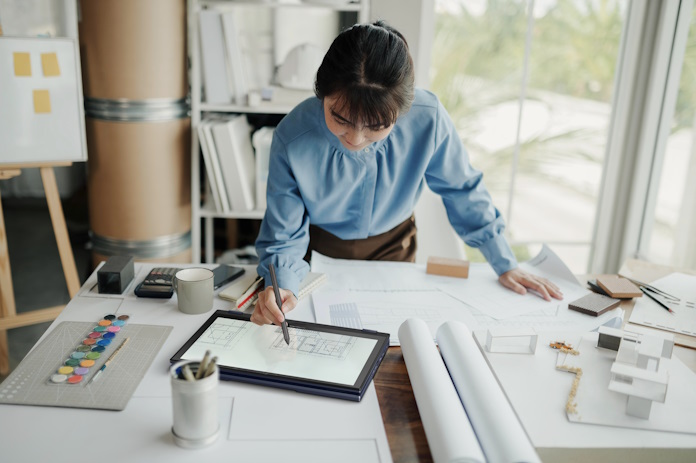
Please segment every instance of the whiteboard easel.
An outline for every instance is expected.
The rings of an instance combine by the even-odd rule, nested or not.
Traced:
[[[0,139],[4,140],[0,147],[0,180],[16,177],[25,168],[39,168],[70,298],[74,297],[79,289],[79,280],[65,221],[53,168],[57,166],[70,166],[73,161],[87,161],[82,87],[79,52],[76,39],[24,37],[0,37],[0,111]],[[9,353],[6,330],[55,319],[65,306],[56,306],[17,315],[16,310],[4,217],[0,197],[0,375],[9,373]]]
[[[61,305],[17,314],[13,288],[2,202],[0,196],[0,375],[6,375],[9,371],[9,352],[6,330],[53,320],[58,316],[65,306]],[[46,165],[0,165],[0,180],[11,178],[21,174],[21,168],[36,167],[40,168],[41,174],[50,215],[69,294],[72,299],[76,295],[80,285],[73,253],[70,243],[54,172],[53,166],[68,166],[73,163],[68,162]]]

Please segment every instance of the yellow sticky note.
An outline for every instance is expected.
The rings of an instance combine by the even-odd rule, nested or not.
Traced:
[[[33,95],[34,109],[35,113],[51,113],[50,95],[48,90],[34,90]]]
[[[13,52],[15,76],[31,76],[31,67],[30,54],[26,52]]]
[[[41,53],[41,60],[44,77],[60,76],[60,70],[56,53]]]

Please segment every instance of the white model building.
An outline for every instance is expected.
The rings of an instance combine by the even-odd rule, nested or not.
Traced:
[[[605,327],[599,327],[598,347],[606,348],[617,351],[616,359],[611,368],[612,377],[609,386],[609,390],[622,393],[627,395],[626,414],[648,420],[653,402],[664,403],[667,394],[668,378],[667,366],[661,359],[671,359],[674,343],[673,334],[649,331],[634,327],[629,329],[621,330]]]

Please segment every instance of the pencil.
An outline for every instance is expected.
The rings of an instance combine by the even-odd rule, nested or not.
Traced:
[[[188,364],[187,364],[182,367],[181,371],[184,377],[187,381],[195,381],[195,378]]]
[[[95,374],[90,381],[90,384],[96,380],[97,378],[106,368],[113,360],[115,357],[127,343],[128,342],[130,338],[126,338],[120,346],[116,349],[102,366]]]
[[[211,352],[210,350],[206,350],[206,351],[203,358],[201,362],[200,362],[195,375],[195,379],[201,379],[206,371]]]
[[[217,356],[216,356],[214,357],[213,357],[209,364],[207,366],[206,371],[204,375],[204,377],[210,376],[214,371],[215,369],[215,365],[217,361]]]
[[[658,299],[656,299],[658,298],[649,292],[651,291],[642,286],[639,286],[639,288],[644,294],[657,303],[663,308],[673,314],[675,313],[673,310],[664,303]]]

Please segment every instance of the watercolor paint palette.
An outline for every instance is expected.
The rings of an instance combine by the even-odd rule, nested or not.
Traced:
[[[133,324],[131,318],[114,332],[114,337],[89,337],[97,325],[107,327],[102,333],[109,333],[108,326],[92,322],[61,322],[26,356],[0,386],[0,403],[112,410],[123,410],[172,330],[171,326]],[[89,381],[126,338],[128,343],[96,381]],[[70,384],[69,377],[82,376],[80,380]],[[79,366],[83,360],[93,360],[94,364],[89,363],[84,367]],[[103,345],[99,345],[99,340],[117,339]],[[58,382],[52,381],[55,375],[67,376],[64,380],[60,377]],[[95,358],[86,358],[91,352],[101,354]],[[73,369],[68,375],[68,370],[60,370],[68,365]],[[76,368],[88,368],[87,373],[82,370],[75,372]],[[73,366],[69,364],[71,359],[79,362]],[[94,342],[83,343],[88,339]],[[87,374],[78,375],[79,371]]]
[[[85,384],[89,374],[95,375],[99,368],[93,368],[114,341],[117,335],[126,324],[130,316],[126,315],[117,316],[109,313],[96,323],[92,330],[81,342],[62,364],[58,367],[56,372],[49,377],[49,384]]]

